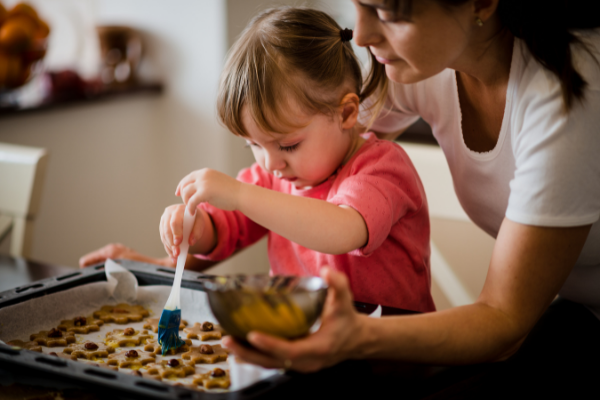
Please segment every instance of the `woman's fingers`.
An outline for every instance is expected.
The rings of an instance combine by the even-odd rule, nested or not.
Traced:
[[[282,368],[285,364],[280,360],[272,357],[267,354],[264,354],[260,352],[249,348],[239,343],[229,336],[222,339],[223,345],[230,350],[237,356],[247,362],[265,367],[266,368]]]

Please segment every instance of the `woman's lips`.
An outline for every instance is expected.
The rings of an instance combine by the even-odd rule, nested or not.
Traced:
[[[379,56],[375,56],[376,59],[379,63],[384,64],[388,64],[392,62],[394,60],[387,59]]]
[[[299,178],[295,177],[284,177],[281,179],[291,182],[293,182],[295,181]]]

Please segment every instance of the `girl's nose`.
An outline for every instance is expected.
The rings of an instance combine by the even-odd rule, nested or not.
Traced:
[[[274,152],[265,152],[265,167],[269,172],[274,173],[274,171],[279,171],[285,168],[286,164],[282,157],[277,154],[274,154]]]
[[[365,10],[360,4],[356,4],[357,17],[353,35],[353,40],[358,46],[365,47],[375,44],[380,40],[380,36],[377,31],[378,23],[378,19]]]

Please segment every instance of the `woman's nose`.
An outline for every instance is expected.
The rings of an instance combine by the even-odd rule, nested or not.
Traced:
[[[377,31],[378,19],[371,15],[359,4],[355,3],[357,15],[356,22],[353,34],[353,39],[357,46],[366,47],[375,44],[379,39],[379,35]]]

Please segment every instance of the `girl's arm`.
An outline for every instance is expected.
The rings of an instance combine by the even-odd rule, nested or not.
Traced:
[[[131,260],[168,267],[175,267],[175,261],[170,257],[157,258],[144,255],[135,250],[118,243],[110,243],[103,247],[87,254],[81,257],[79,261],[80,268],[84,268],[93,265],[104,262],[108,259],[126,259]],[[217,264],[218,262],[199,259],[190,254],[186,260],[186,269],[200,272]]]
[[[290,195],[249,184],[241,184],[238,209],[251,220],[297,244],[318,252],[330,254],[344,254],[366,245],[368,238],[368,231],[364,220],[360,214],[352,208],[347,206],[340,206],[321,200]]]
[[[292,368],[304,372],[313,371],[329,366],[347,358],[382,358],[433,364],[466,364],[506,359],[515,352],[556,295],[569,274],[582,249],[591,225],[569,228],[549,228],[529,226],[504,219],[494,249],[484,288],[475,303],[439,312],[410,316],[371,318],[358,314],[353,310],[347,280],[342,274],[330,271],[324,275],[331,287],[323,314],[321,330],[306,338],[290,342],[255,332],[248,335],[248,341],[261,352],[253,351],[236,343],[230,338],[223,342],[243,359],[268,367],[279,368],[291,362]]]
[[[218,208],[225,210],[238,210],[258,224],[296,243],[313,250],[330,254],[343,254],[364,246],[368,240],[368,231],[362,216],[355,210],[349,207],[335,205],[322,200],[300,197],[282,193],[239,181],[215,170],[203,169],[190,174],[181,181],[175,193],[181,196],[188,208],[195,209],[201,202],[207,202]],[[180,233],[182,223],[172,226]]]

